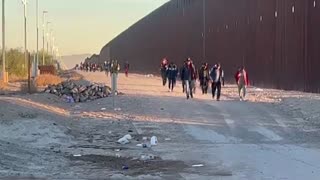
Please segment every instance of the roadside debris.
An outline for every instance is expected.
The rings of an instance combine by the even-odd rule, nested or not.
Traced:
[[[107,97],[111,94],[111,88],[107,86],[94,84],[88,86],[80,85],[76,85],[74,82],[70,81],[65,81],[57,85],[50,85],[46,88],[45,88],[44,92],[54,94],[60,97],[63,97],[68,103],[79,102],[85,102],[90,100],[94,100]]]
[[[261,92],[265,91],[263,89],[259,88],[255,88],[255,91]]]
[[[123,170],[128,170],[130,168],[128,166],[124,165],[122,167]]]
[[[152,136],[150,142],[151,145],[154,146],[158,144],[158,141],[156,136]]]
[[[124,145],[125,144],[127,144],[131,142],[129,140],[133,139],[131,138],[133,137],[129,134],[126,135],[118,140],[117,142]]]
[[[148,155],[141,155],[140,160],[145,161],[149,160],[153,160],[157,157],[151,154]]]
[[[171,138],[165,138],[165,141],[171,141]]]
[[[192,165],[192,167],[203,167],[205,165],[201,164],[194,164],[196,165]]]
[[[77,157],[81,157],[83,155],[79,154],[75,154],[72,156]]]

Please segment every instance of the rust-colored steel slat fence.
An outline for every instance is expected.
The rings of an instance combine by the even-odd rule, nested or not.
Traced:
[[[132,26],[102,48],[99,61],[103,62],[107,59],[117,59],[121,62],[129,61],[133,70],[137,72],[153,73],[158,72],[160,60],[165,57],[179,65],[183,63],[184,58],[191,57],[198,66],[203,62],[207,62],[212,65],[217,62],[222,62],[228,80],[233,81],[233,75],[238,66],[245,65],[250,75],[252,83],[257,86],[284,89],[291,89],[312,92],[320,92],[320,78],[318,74],[320,66],[320,0],[172,0],[167,3]]]

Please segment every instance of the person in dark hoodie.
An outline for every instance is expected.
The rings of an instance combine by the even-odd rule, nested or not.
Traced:
[[[217,91],[217,101],[220,101],[221,89],[222,84],[224,87],[224,72],[221,67],[220,63],[218,63],[211,69],[210,74],[210,79],[212,83],[212,97],[214,100],[216,91]]]
[[[188,59],[186,62],[185,60],[185,65],[183,67],[181,71],[181,78],[184,83],[184,87],[186,94],[188,100],[190,97],[193,98],[192,88],[190,84],[191,84],[191,79],[192,81],[191,74],[190,65],[191,63]]]
[[[198,74],[199,78],[200,84],[202,91],[203,94],[207,94],[209,79],[210,81],[209,74],[208,63],[204,63],[201,67],[199,71],[199,76]]]
[[[165,58],[164,58],[161,63],[160,66],[160,70],[162,79],[162,83],[164,87],[165,86],[167,81],[167,74],[168,64],[168,60]]]
[[[185,81],[183,80],[182,71],[186,63],[186,62],[185,60],[183,64],[179,69],[179,71],[180,79],[182,83],[182,90],[183,88],[182,92],[185,93]]]
[[[178,74],[178,69],[176,65],[172,62],[171,62],[168,67],[167,74],[168,79],[169,83],[169,92],[173,92],[174,87],[176,83],[176,79]]]

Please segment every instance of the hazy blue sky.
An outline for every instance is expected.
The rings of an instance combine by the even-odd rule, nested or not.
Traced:
[[[47,20],[53,23],[48,26],[54,30],[53,31],[59,51],[63,55],[86,53],[98,53],[103,46],[117,35],[126,29],[131,25],[169,0],[39,0],[39,26],[40,30],[39,35],[39,42],[40,50],[42,47],[42,11],[45,10],[49,11]],[[7,48],[23,47],[24,42],[23,29],[23,6],[20,0],[6,0],[6,43]],[[36,0],[28,0],[28,9],[27,13],[28,19],[28,49],[35,50],[36,44]]]

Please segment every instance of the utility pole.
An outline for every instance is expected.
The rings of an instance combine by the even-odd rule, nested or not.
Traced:
[[[39,13],[39,0],[36,0],[36,34],[37,38],[36,49],[37,47],[36,52],[37,50],[36,59],[35,66],[36,74],[35,74],[37,77],[37,73],[38,71],[37,72],[38,67],[37,67],[39,63],[39,24],[38,20],[39,22],[39,18],[38,15],[39,17],[38,11]]]
[[[51,22],[47,22],[46,25],[46,37],[47,49],[46,53],[47,51],[47,56],[49,52],[49,39],[50,41],[49,37],[50,39],[49,34],[49,28],[48,27]]]
[[[2,74],[3,76],[3,80],[6,84],[7,81],[6,74],[6,65],[5,60],[6,62],[5,57],[5,0],[2,0],[2,56],[3,66],[3,70]]]
[[[42,56],[43,56],[42,59],[42,65],[45,65],[45,21],[46,23],[45,18],[45,14],[49,13],[47,12],[49,11],[43,11],[43,25],[42,23],[43,29],[43,41]]]
[[[27,49],[27,0],[22,0],[22,2],[24,6],[24,37],[25,35],[24,40],[24,46],[25,62],[25,68],[27,68],[27,62],[28,58]]]

